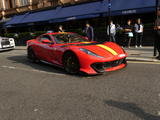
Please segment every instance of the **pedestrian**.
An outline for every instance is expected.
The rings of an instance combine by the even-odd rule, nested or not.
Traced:
[[[144,27],[142,23],[140,17],[139,19],[138,17],[137,22],[134,26],[135,32],[135,38],[136,42],[135,40],[136,44],[135,42],[135,48],[140,47],[141,49],[142,45],[143,31]]]
[[[110,38],[112,42],[116,42],[115,38],[116,32],[116,27],[114,23],[113,25],[113,21],[110,21],[110,22],[107,28],[107,35],[111,34],[110,35]],[[109,31],[110,28],[110,33]]]
[[[94,41],[94,30],[92,26],[88,23],[86,23],[86,27],[85,27],[84,31],[86,34],[89,40]]]
[[[65,32],[65,30],[64,30],[62,25],[60,25],[58,29],[58,32]]]
[[[158,56],[156,57],[159,61],[160,59],[160,8],[157,13],[158,16],[157,17],[155,25],[156,35],[155,40],[156,44],[155,42],[156,46],[156,47],[158,51]]]
[[[125,39],[124,44],[124,48],[126,45],[127,42],[128,44],[127,43],[128,47],[129,49],[130,47],[131,41],[133,37],[133,26],[131,24],[131,20],[128,20],[127,23],[124,28],[124,34],[125,32],[124,36],[125,35],[124,41]]]

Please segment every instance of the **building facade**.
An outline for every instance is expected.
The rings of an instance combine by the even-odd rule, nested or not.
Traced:
[[[39,9],[45,7],[54,6],[58,3],[55,1],[59,1],[57,0],[51,0],[53,1],[49,0],[1,0],[0,3],[0,18],[3,19],[13,16],[13,15],[22,13],[27,12],[33,10]]]
[[[106,33],[106,27],[108,23],[108,0],[0,0],[0,30],[5,31],[4,33],[14,33],[25,32],[46,31],[51,29],[55,32],[59,25],[63,25],[66,30],[76,32],[82,31],[85,26],[85,22],[89,22],[94,28],[97,39],[103,40],[101,39],[107,38]],[[111,13],[112,19],[115,24],[118,24],[124,27],[128,19],[132,19],[132,24],[134,24],[137,18],[141,18],[145,25],[144,40],[147,45],[150,45],[151,41],[154,41],[152,33],[153,33],[153,25],[155,17],[155,6],[156,0],[147,0],[149,1],[143,0],[112,0]],[[12,19],[2,25],[2,22],[9,18]],[[119,37],[117,32],[117,36]],[[118,33],[121,34],[121,32]],[[123,39],[123,34],[122,37]]]
[[[1,0],[0,3],[0,19],[3,19],[11,17],[18,14],[24,13],[29,11],[45,9],[45,8],[49,8],[53,7],[51,8],[61,5],[65,5],[76,4],[84,2],[88,2],[91,0]]]

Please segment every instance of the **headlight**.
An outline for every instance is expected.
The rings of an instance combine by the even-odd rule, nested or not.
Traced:
[[[127,55],[123,54],[120,54],[119,57],[125,57]]]
[[[82,48],[79,49],[89,55],[94,56],[99,58],[103,58],[103,57],[96,54],[86,49]]]
[[[14,41],[14,39],[13,38],[9,38],[9,41]]]
[[[10,44],[11,46],[15,46],[15,43],[13,38],[9,38]]]

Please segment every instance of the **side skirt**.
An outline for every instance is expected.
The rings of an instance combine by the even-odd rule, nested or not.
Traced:
[[[64,69],[64,67],[60,65],[51,63],[43,60],[40,60],[40,62],[53,66],[58,67]]]

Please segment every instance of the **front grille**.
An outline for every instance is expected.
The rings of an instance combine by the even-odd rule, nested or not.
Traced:
[[[1,43],[2,46],[6,45],[10,45],[9,39],[3,39],[2,38]]]
[[[124,59],[118,59],[120,60],[116,60],[111,62],[105,62],[108,64],[109,63],[111,67],[115,67],[123,63]]]
[[[105,72],[106,69],[118,66],[123,63],[126,63],[126,61],[124,57],[123,59],[121,59],[113,61],[100,63],[95,63],[90,66],[97,72],[100,73]]]

